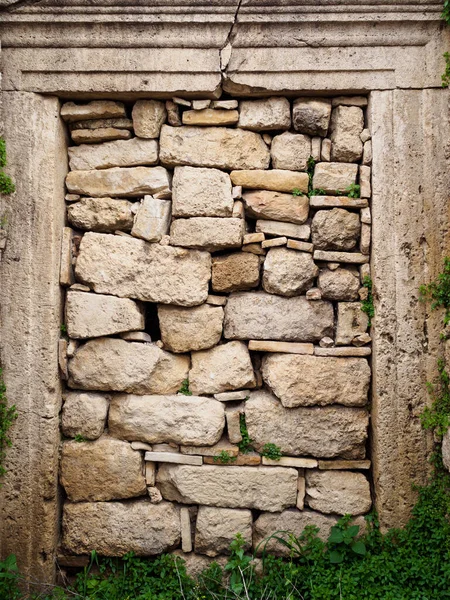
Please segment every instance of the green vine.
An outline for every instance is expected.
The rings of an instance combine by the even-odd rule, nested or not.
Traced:
[[[265,444],[261,453],[261,456],[265,457],[271,460],[278,461],[280,460],[283,455],[282,454],[280,447],[279,448],[276,444],[270,443],[266,443],[268,444]]]
[[[247,454],[253,450],[253,440],[249,436],[245,418],[245,414],[241,413],[240,416],[240,432],[243,439],[238,443],[239,451],[243,454]]]
[[[363,286],[368,290],[368,294],[366,299],[361,301],[361,311],[367,314],[368,318],[368,326],[370,327],[372,323],[372,319],[373,319],[375,315],[375,311],[373,301],[372,286],[373,284],[371,278],[368,276],[366,276],[363,281]]]
[[[15,186],[11,178],[4,173],[3,168],[7,165],[6,144],[4,139],[0,137],[0,193],[6,195],[13,193],[15,190]]]
[[[4,467],[4,461],[6,457],[6,449],[12,445],[11,440],[8,435],[8,432],[17,417],[17,413],[15,405],[8,407],[6,395],[6,389],[2,375],[2,371],[0,368],[0,477],[6,473],[6,469]]]

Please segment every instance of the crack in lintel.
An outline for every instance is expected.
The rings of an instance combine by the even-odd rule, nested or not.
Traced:
[[[243,0],[239,0],[237,4],[236,8],[231,25],[224,43],[219,52],[220,60],[220,65],[222,85],[227,75],[226,72],[230,61],[233,47],[232,45],[235,37],[235,27],[237,24],[239,13]]]

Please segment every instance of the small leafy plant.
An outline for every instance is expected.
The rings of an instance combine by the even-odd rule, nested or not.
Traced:
[[[0,477],[6,473],[6,470],[3,465],[6,455],[6,449],[12,445],[11,439],[9,438],[8,431],[18,416],[15,405],[9,407],[6,396],[6,387],[3,380],[1,368],[0,370]]]
[[[444,262],[443,271],[438,276],[436,280],[429,283],[429,284],[420,286],[419,291],[421,301],[431,301],[431,310],[435,310],[439,308],[445,308],[444,323],[445,327],[450,321],[450,257],[445,257]]]
[[[326,195],[326,193],[324,189],[320,188],[318,189],[313,189],[309,192],[309,196],[315,196],[319,195],[321,196]]]
[[[296,188],[295,187],[292,191],[292,195],[296,197],[300,196],[304,196],[304,194],[300,189]]]
[[[261,453],[261,455],[271,460],[278,461],[281,459],[282,455],[281,448],[276,445],[272,443],[268,443],[266,444],[265,444]]]
[[[74,441],[77,442],[82,443],[80,442],[84,442],[87,440],[80,434],[76,434],[74,438]]]
[[[363,541],[359,541],[356,539],[360,529],[358,525],[350,525],[351,515],[345,515],[336,525],[332,527],[328,538],[329,558],[331,563],[336,564],[343,563],[345,559],[352,558],[355,554],[361,557],[366,555],[366,547]]]
[[[192,396],[193,395],[191,391],[189,389],[189,381],[188,379],[184,379],[182,383],[180,388],[178,391],[178,393],[188,396]]]
[[[213,459],[215,463],[225,464],[229,464],[236,461],[237,457],[230,455],[229,451],[223,450],[217,455],[213,457],[215,458]]]
[[[67,333],[67,328],[66,323],[65,325],[64,323],[60,325],[60,330],[61,334],[66,335]]]
[[[13,193],[15,190],[15,186],[11,178],[4,173],[3,168],[7,165],[6,146],[5,140],[2,138],[0,138],[0,193],[7,195]]]
[[[347,194],[349,198],[360,198],[360,195],[361,189],[359,184],[352,184],[346,188]]]
[[[240,598],[242,593],[247,593],[243,598],[248,597],[248,589],[251,582],[252,572],[250,565],[252,558],[245,554],[245,541],[242,535],[238,533],[230,545],[231,555],[225,567],[225,571],[230,574],[229,585],[233,594],[238,598]]]
[[[242,438],[241,442],[238,443],[239,451],[243,454],[247,454],[253,450],[253,440],[249,436],[248,430],[246,425],[245,414],[240,414],[240,431]]]
[[[372,319],[373,319],[375,315],[375,311],[373,302],[373,298],[372,289],[373,283],[370,277],[366,276],[363,281],[363,287],[367,288],[368,292],[367,299],[361,301],[361,311],[366,313],[368,316],[368,326],[370,327],[372,323]]]

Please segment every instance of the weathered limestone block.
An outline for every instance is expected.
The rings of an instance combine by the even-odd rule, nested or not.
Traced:
[[[443,463],[445,467],[449,472],[450,470],[450,428],[449,428],[443,438],[442,445],[442,451]]]
[[[326,138],[322,141],[321,148],[321,160],[323,161],[330,162],[331,158],[331,149],[332,143],[330,139]]]
[[[69,223],[76,228],[84,230],[90,230],[98,232],[113,232],[117,230],[122,230],[129,231],[133,225],[133,215],[131,211],[133,204],[126,200],[119,200],[111,198],[83,198],[78,202],[74,203],[67,207],[67,214]]]
[[[220,127],[186,127],[180,128],[164,125],[161,130],[160,145],[160,159],[163,164],[170,167],[181,165],[222,168],[227,170],[236,169],[265,169],[269,168],[270,156],[269,151],[261,136],[256,133],[239,129],[231,129]]]
[[[108,423],[110,433],[116,437],[132,441],[139,441],[151,443],[169,443],[211,446],[220,440],[225,424],[224,409],[222,403],[209,398],[179,395],[167,396],[158,395],[150,396],[139,396],[122,394],[113,396],[110,407]]]
[[[338,404],[349,406],[364,406],[367,402],[371,371],[366,359],[362,358],[325,358],[303,355],[277,354],[268,354],[263,358],[262,367],[262,374],[264,380],[285,407],[289,407]]]
[[[231,182],[228,174],[216,169],[187,167],[176,167],[174,171],[172,200],[173,200],[172,212],[175,217],[232,217],[234,202],[232,195]]]
[[[359,214],[340,208],[335,208],[331,210],[318,210],[313,219],[311,227],[312,239],[315,248],[325,250],[350,250],[355,247],[359,236],[361,227],[360,223]]]
[[[227,110],[204,108],[206,109],[187,111],[183,112],[182,117],[182,121],[184,125],[201,126],[220,126],[233,125],[237,123],[239,118],[239,113],[235,110]]]
[[[156,242],[169,233],[171,218],[171,201],[163,199],[155,198],[151,196],[145,196],[141,202],[137,211],[131,233],[134,236],[145,240],[149,242]]]
[[[291,468],[257,467],[228,467],[204,465],[200,467],[184,465],[174,465],[164,464],[159,468],[157,476],[157,483],[164,498],[172,501],[190,504],[199,504],[207,506],[217,506],[227,508],[251,508],[273,512],[279,512],[290,506],[295,506],[297,493],[297,482],[298,474],[296,470]]]
[[[303,224],[308,219],[309,205],[309,200],[307,196],[294,196],[291,194],[260,190],[258,191],[243,193],[243,198],[245,205],[245,211],[248,216],[254,217],[260,219],[268,219],[278,221],[283,221],[298,224]]]
[[[129,552],[133,552],[137,555],[156,555],[176,547],[180,541],[180,519],[179,508],[170,503],[153,504],[148,500],[139,500],[125,503],[119,502],[107,502],[65,503],[63,515],[63,546],[68,552],[76,554],[88,554],[94,550],[105,556],[122,556]]]
[[[86,170],[101,169],[115,167],[126,167],[154,165],[158,162],[158,144],[156,140],[146,140],[138,138],[133,138],[129,140],[121,140],[103,143],[95,146],[87,145],[83,145],[68,148],[70,169],[73,170]]]
[[[66,186],[70,192],[84,195],[102,197],[116,196],[121,197],[133,197],[160,192],[170,192],[170,180],[168,171],[162,167],[137,167],[127,168],[117,167],[106,169],[69,172],[66,178]]]
[[[67,392],[64,397],[64,401],[61,418],[61,425],[63,434],[67,437],[74,437],[79,435],[86,439],[91,440],[99,438],[103,432],[105,427],[109,404],[109,397],[103,394],[79,392]]]
[[[190,362],[188,356],[182,355],[177,355],[161,350],[160,358],[152,374],[151,381],[146,392],[150,394],[172,394],[177,392],[180,388],[183,381],[187,378]]]
[[[331,100],[305,97],[296,99],[293,104],[293,124],[295,130],[308,135],[325,137],[328,130],[331,114]]]
[[[339,96],[332,99],[332,107],[343,105],[344,106],[352,106],[363,107],[367,106],[368,102],[368,98],[365,96]]]
[[[212,289],[217,292],[230,292],[242,290],[248,290],[258,286],[260,277],[260,262],[258,256],[254,254],[241,252],[238,252],[226,255],[214,257],[212,261]]]
[[[181,446],[180,449],[181,454],[193,456],[198,458],[205,457],[214,457],[217,459],[221,452],[226,451],[230,457],[237,457],[239,452],[238,446],[231,444],[226,435],[224,435],[219,441],[219,442],[211,446]]]
[[[141,138],[159,138],[161,128],[167,117],[167,111],[163,102],[155,100],[138,100],[134,105],[132,111],[132,117],[135,134]]]
[[[98,101],[94,101],[84,104],[76,104],[73,102],[64,103],[60,112],[62,118],[67,122],[71,122],[85,120],[106,118],[125,117],[126,115],[124,103],[107,100],[100,100]]]
[[[285,98],[281,97],[270,97],[270,98],[254,100],[244,100],[240,101],[240,109],[238,126],[242,128],[257,131],[268,131],[289,129],[291,124],[290,105],[289,101]]]
[[[306,471],[306,486],[307,502],[310,507],[323,513],[330,513],[360,515],[369,511],[372,505],[369,482],[364,474],[345,471]]]
[[[329,162],[331,163],[318,163],[315,167],[313,179],[313,185],[314,189],[320,189],[329,194],[335,194],[336,191],[343,192],[347,191],[350,185],[355,183],[358,170],[358,165],[349,163]]]
[[[146,484],[143,472],[143,462],[141,454],[134,451],[128,443],[107,436],[103,436],[97,440],[88,442],[67,441],[62,444],[61,467],[61,482],[70,500],[75,502],[84,501],[105,501],[115,499],[130,498],[146,494]]]
[[[336,333],[336,345],[348,345],[352,343],[353,338],[366,332],[368,325],[368,315],[361,310],[361,303],[357,302],[340,302],[338,305],[338,313]]]
[[[363,264],[369,262],[369,257],[370,256],[355,252],[327,251],[319,250],[315,250],[313,254],[314,260],[335,263]]]
[[[255,228],[256,232],[262,232],[269,236],[277,236],[294,238],[306,240],[310,238],[311,229],[309,224],[300,225],[293,223],[288,223],[280,221],[266,220],[257,220]],[[270,244],[271,240],[262,243],[262,247],[268,247],[276,244]]]
[[[95,292],[135,298],[145,301],[190,306],[201,304],[206,300],[208,293],[208,285],[211,275],[211,259],[208,253],[146,243],[145,241],[121,236],[114,236],[87,232],[83,237],[76,266],[76,272],[78,279],[91,287]]]
[[[303,297],[284,298],[262,292],[242,292],[232,294],[229,298],[225,310],[224,337],[228,339],[242,339],[292,341],[318,341],[323,337],[332,335],[334,322],[333,306],[328,302],[318,301],[313,303],[309,302]]]
[[[362,208],[365,210],[368,206],[368,200],[360,198],[351,198],[344,196],[316,196],[318,195],[310,197],[310,207],[313,208]],[[363,212],[361,211],[361,217]]]
[[[311,137],[300,134],[295,134],[288,132],[284,132],[283,134],[275,136],[272,141],[271,150],[272,165],[274,169],[283,169],[297,171],[305,171],[307,167],[307,161],[311,154]]]
[[[165,348],[173,352],[180,353],[207,349],[217,344],[221,339],[224,314],[223,308],[219,306],[212,306],[207,304],[191,308],[162,305],[158,305],[158,316],[161,333],[161,338]]]
[[[110,127],[112,128],[88,129],[78,129],[71,132],[72,141],[78,144],[94,144],[111,141],[120,140],[127,140],[132,137],[132,133],[124,129],[118,129]]]
[[[186,219],[177,219],[173,221],[170,230],[170,243],[174,246],[182,246],[188,248],[204,249],[212,252],[229,248],[236,248],[241,246],[244,232],[244,220],[235,218],[205,217],[193,217]]]
[[[109,128],[126,129],[132,131],[133,129],[133,125],[132,120],[125,117],[116,117],[118,118],[98,119],[94,119],[74,122],[70,123],[69,127],[70,131],[81,129],[96,129]]]
[[[277,294],[288,297],[298,295],[304,292],[312,286],[319,272],[318,268],[315,264],[310,253],[300,252],[282,247],[270,249],[264,261],[263,282],[263,287],[265,291],[273,294]]]
[[[371,167],[362,165],[359,168],[359,174],[360,192],[361,198],[371,198]]]
[[[343,268],[339,268],[333,271],[326,269],[321,270],[318,280],[318,285],[322,293],[322,298],[330,300],[339,300],[354,301],[358,299],[358,291],[360,287],[360,280],[358,272]]]
[[[260,452],[269,440],[279,446],[284,454],[296,456],[313,456],[317,458],[327,458],[340,457],[352,459],[365,458],[365,443],[367,438],[368,412],[364,409],[342,407],[286,408],[269,392],[265,390],[251,391],[250,399],[246,401],[245,412],[247,425],[250,437],[254,442],[255,449]]]
[[[214,394],[222,392],[255,386],[256,382],[248,349],[244,342],[234,341],[206,350],[192,353],[192,365],[189,374],[190,390],[196,394]]]
[[[145,329],[144,309],[132,300],[125,298],[118,298],[113,296],[73,291],[68,291],[65,306],[65,321],[69,337],[79,339],[104,336],[128,331]]]
[[[332,143],[331,156],[331,160],[339,162],[355,162],[361,159],[363,150],[363,144],[360,137],[364,127],[364,116],[361,108],[354,106],[343,106],[341,105],[333,110],[331,122],[331,139]]]
[[[246,170],[232,171],[230,175],[233,185],[245,188],[292,193],[292,190],[297,189],[305,194],[308,190],[308,174],[293,171],[277,169],[267,170],[254,170]]]
[[[214,557],[220,554],[229,554],[229,547],[236,534],[240,533],[245,540],[244,549],[249,550],[252,544],[252,514],[250,510],[246,509],[214,508],[216,507],[201,506],[198,511],[195,534],[195,551],[208,556]]]

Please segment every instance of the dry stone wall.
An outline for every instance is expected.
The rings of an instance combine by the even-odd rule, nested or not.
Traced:
[[[85,554],[94,549],[105,555],[150,555],[178,549],[187,558],[226,554],[234,534],[241,532],[249,548],[279,528],[299,532],[308,524],[321,526],[323,536],[342,514],[364,515],[372,506],[367,448],[371,372],[369,322],[361,304],[369,291],[361,284],[369,274],[371,169],[371,138],[365,118],[366,97],[296,98],[275,97],[255,100],[141,100],[126,105],[116,101],[66,102],[60,112],[70,131],[69,172],[66,181],[67,223],[63,236],[61,282],[66,289],[65,314],[66,336],[60,340],[60,369],[67,386],[60,424],[63,435],[60,480],[65,493],[62,547],[67,554]],[[275,444],[283,454],[279,461],[267,454],[266,444]],[[252,446],[246,449],[243,438],[248,431]]]

